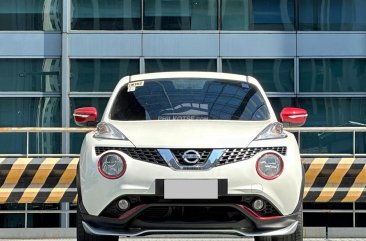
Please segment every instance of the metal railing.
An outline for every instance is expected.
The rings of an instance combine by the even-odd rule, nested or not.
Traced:
[[[95,130],[95,128],[70,128],[30,127],[2,127],[0,129],[0,133],[26,133],[26,152],[21,154],[8,153],[4,154],[0,154],[0,157],[41,157],[45,156],[50,157],[76,157],[79,155],[76,153],[45,154],[33,153],[29,153],[30,147],[29,149],[30,133],[84,133],[89,132]],[[321,133],[319,134],[327,133],[352,133],[352,153],[301,153],[302,156],[311,157],[355,157],[366,156],[366,153],[356,153],[356,133],[361,133],[366,132],[366,127],[292,127],[284,129],[297,135],[297,139],[300,147],[301,147],[301,133]]]
[[[352,133],[352,153],[301,153],[302,157],[306,156],[307,157],[357,157],[366,156],[366,153],[356,153],[356,133],[361,133],[366,132],[366,127],[292,127],[290,128],[284,128],[288,131],[298,135],[297,136],[298,144],[301,151],[301,133],[317,133],[321,134],[326,133]]]
[[[1,128],[0,129],[0,134],[3,133],[25,133],[26,135],[26,153],[22,154],[6,153],[8,154],[0,154],[0,157],[55,157],[76,157],[80,155],[78,154],[67,154],[63,153],[57,154],[47,154],[33,153],[29,153],[30,148],[29,147],[30,133],[84,133],[89,132],[95,130],[95,128],[66,128],[36,127],[3,127]]]

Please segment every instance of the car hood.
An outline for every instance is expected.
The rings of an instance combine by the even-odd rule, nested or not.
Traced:
[[[110,123],[119,129],[136,147],[143,148],[216,148],[246,148],[253,140],[271,121],[201,121],[110,121]]]

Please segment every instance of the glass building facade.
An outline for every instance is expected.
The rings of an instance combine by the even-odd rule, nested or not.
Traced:
[[[101,114],[115,85],[121,77],[131,74],[181,70],[216,71],[252,75],[258,79],[269,96],[277,114],[284,106],[299,106],[309,111],[307,126],[363,126],[366,122],[366,113],[363,108],[366,103],[366,13],[366,1],[360,0],[133,0],[1,0],[0,5],[0,127],[67,127],[74,126],[71,113],[76,108],[84,106],[95,106]],[[30,135],[29,153],[78,153],[83,135],[45,133]],[[302,135],[301,148],[302,153],[352,153],[352,134],[338,134],[326,135],[317,133]],[[24,134],[0,134],[0,154],[25,153]],[[8,220],[6,215],[1,215],[0,227],[23,227],[25,222],[20,214],[12,214],[13,221]],[[356,153],[366,153],[366,140],[364,134],[357,134]],[[22,206],[0,205],[0,210],[26,209]],[[55,226],[66,226],[61,222],[55,222]],[[61,204],[50,208],[62,209]]]

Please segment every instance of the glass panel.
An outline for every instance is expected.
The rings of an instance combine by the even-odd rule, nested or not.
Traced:
[[[330,98],[298,98],[300,106],[308,111],[308,119],[305,125],[308,126],[331,126],[338,127],[351,126],[349,127],[358,126],[364,126],[366,121],[366,113],[363,108],[366,104],[366,98],[340,98],[332,97]],[[352,133],[303,133],[301,136],[301,153],[352,153]],[[357,146],[366,145],[366,144],[359,136]],[[363,148],[356,151],[362,152]]]
[[[125,85],[120,91],[111,109],[110,118],[114,120],[128,121],[143,120],[206,120],[210,119],[219,120],[236,120],[255,121],[268,120],[270,116],[265,102],[262,95],[254,85],[236,81],[205,78],[174,78],[170,79],[156,79],[149,81],[145,81],[144,85],[139,87],[132,91]]]
[[[29,91],[52,92],[61,92],[61,59],[0,59],[0,91]]]
[[[132,60],[126,59],[71,59],[70,62],[71,73],[70,78],[70,85],[71,91],[97,91],[101,92],[106,91],[112,91],[120,79],[125,76],[139,73],[139,60],[137,59]]]
[[[17,214],[11,213],[13,214],[0,214],[0,228],[24,228],[25,226],[25,214]],[[0,206],[0,210],[3,211],[25,211],[25,204],[15,204],[11,203],[13,204],[1,204]]]
[[[61,126],[61,117],[60,98],[0,98],[0,126],[5,127],[57,127]],[[42,134],[30,134],[30,152],[35,153],[60,153],[60,134],[50,133],[44,133]],[[26,140],[24,134],[0,134],[0,153],[26,153]]]
[[[144,0],[144,29],[147,30],[217,30],[217,0],[187,0],[183,1],[179,0]]]
[[[361,123],[357,126],[363,126],[366,122],[366,114],[365,110],[366,102],[366,98],[356,98],[358,97],[350,98],[344,97],[340,98],[336,97],[320,98],[313,98],[310,97],[306,98],[300,98],[298,99],[300,107],[306,109],[308,112],[308,121],[306,122],[306,126],[334,126],[338,127],[345,126],[355,126],[355,123]]]
[[[30,228],[56,227],[60,227],[60,214],[58,213],[48,214],[42,213],[44,214],[38,213],[28,213],[27,222],[27,226]],[[60,205],[58,204],[42,204],[37,203],[33,204],[27,204],[28,208],[28,210],[32,211],[35,210],[60,210]]]
[[[294,92],[294,59],[224,59],[222,62],[222,68],[223,72],[227,72],[231,73],[242,74],[252,76],[258,80],[264,89],[265,91],[274,92]]]
[[[141,1],[137,0],[96,0],[92,1],[88,0],[72,0],[72,12],[71,29],[78,30],[141,30]]]
[[[104,110],[106,106],[109,99],[107,98],[72,98],[71,100],[70,98],[71,114],[76,108],[85,107],[96,107],[98,112],[98,122],[99,122],[104,112]],[[75,154],[81,153],[80,152],[80,150],[82,142],[86,134],[82,133],[71,133],[70,136],[70,153]],[[74,122],[72,115],[70,117],[70,126],[75,127],[77,126]]]
[[[366,1],[362,0],[299,0],[299,30],[312,31],[366,31]]]
[[[145,71],[146,73],[166,71],[207,71],[216,72],[217,70],[217,63],[216,59],[145,59]]]
[[[62,16],[61,12],[62,6],[62,0],[39,0],[35,1],[29,0],[0,0],[0,31],[14,31],[12,30],[19,31],[27,30],[34,31],[60,31],[62,23]]]
[[[300,59],[299,66],[299,81],[300,91],[309,92],[366,92],[366,59]]]
[[[222,6],[221,10],[222,18],[222,30],[283,30],[290,31],[294,30],[295,5],[294,0],[270,0],[272,1],[264,0],[222,0]]]

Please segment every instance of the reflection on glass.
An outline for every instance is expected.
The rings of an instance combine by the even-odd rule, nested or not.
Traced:
[[[0,98],[0,127],[57,127],[61,126],[61,121],[60,98]],[[60,134],[48,133],[39,133],[30,135],[30,153],[60,153]],[[13,153],[23,154],[26,153],[26,140],[24,134],[12,135],[0,134],[0,152],[5,153],[9,153],[10,150]]]
[[[318,31],[366,31],[366,0],[299,0],[299,30]]]
[[[99,92],[108,91],[113,91],[114,87],[122,77],[139,73],[139,59],[72,59],[70,61],[71,76],[70,85],[71,91],[95,91]]]
[[[141,1],[137,0],[96,0],[92,1],[88,0],[72,0],[72,14],[71,29],[78,30],[141,30]]]
[[[293,59],[224,59],[222,62],[222,68],[223,72],[227,72],[231,73],[242,74],[252,76],[258,80],[261,84],[265,91],[276,92],[294,92],[294,63]]]
[[[279,30],[292,31],[294,30],[295,14],[295,0],[270,0],[272,1],[264,0],[222,0],[221,15],[221,26],[222,30]]]
[[[62,18],[61,14],[62,4],[62,0],[0,0],[0,31],[8,30],[9,31],[23,31],[61,31]]]
[[[299,70],[299,79],[300,91],[309,92],[366,92],[366,59],[300,59]]]
[[[74,110],[81,107],[93,107],[97,108],[98,116],[98,122],[99,122],[103,114],[108,101],[108,98],[74,98],[70,99],[70,109],[71,107],[70,113],[73,113]],[[70,153],[77,154],[79,155],[82,142],[85,136],[85,133],[71,133],[70,136]],[[70,126],[75,127],[76,127],[76,124],[74,123],[73,116],[70,116]]]
[[[144,29],[147,30],[217,30],[217,0],[187,0],[183,1],[179,0],[144,0]]]
[[[61,92],[61,59],[0,59],[0,91],[29,91],[52,92]]]
[[[145,59],[145,72],[147,73],[165,71],[207,71],[216,72],[217,68],[217,63],[216,59]]]

